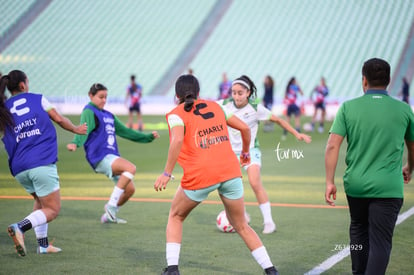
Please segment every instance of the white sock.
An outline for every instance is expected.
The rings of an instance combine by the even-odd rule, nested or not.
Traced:
[[[124,193],[124,190],[116,186],[115,186],[109,200],[108,205],[112,206],[117,207],[117,205],[121,195]]]
[[[267,252],[265,247],[263,246],[260,247],[251,252],[252,255],[259,265],[264,269],[268,268],[273,266],[273,265]]]
[[[37,210],[33,212],[26,217],[31,223],[32,224],[32,228],[34,228],[38,226],[46,223],[47,221],[47,219],[44,213],[40,210]]]
[[[174,265],[178,265],[179,259],[181,243],[167,243],[166,246],[166,255],[167,265],[169,266]]]
[[[43,224],[36,227],[34,227],[35,234],[37,239],[44,238],[46,238],[48,235],[48,223]]]
[[[259,207],[260,209],[263,217],[264,223],[273,223],[273,221],[271,213],[271,206],[269,201],[267,202],[259,205]]]

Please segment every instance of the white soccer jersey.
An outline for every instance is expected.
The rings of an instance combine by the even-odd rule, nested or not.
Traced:
[[[259,123],[259,121],[266,121],[270,119],[272,115],[271,111],[266,108],[261,104],[255,104],[250,102],[245,106],[241,108],[237,108],[232,100],[228,101],[219,101],[219,104],[222,104],[223,108],[236,116],[247,124],[251,130],[251,141],[250,148],[258,147],[258,143],[256,140]],[[233,150],[236,154],[240,154],[242,150],[242,140],[240,131],[239,131],[228,126],[230,139]]]

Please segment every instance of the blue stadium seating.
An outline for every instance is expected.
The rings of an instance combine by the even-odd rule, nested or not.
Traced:
[[[340,100],[361,94],[360,81],[360,70],[363,61],[374,56],[388,60],[393,68],[397,65],[407,34],[414,19],[414,1],[406,0],[386,1],[334,0],[330,1],[322,0],[303,1],[299,0],[264,0],[258,1],[244,0],[230,1],[231,5],[221,20],[217,20],[214,30],[189,64],[200,80],[202,97],[217,98],[219,85],[223,71],[232,79],[246,73],[254,80],[261,97],[263,78],[269,73],[276,80],[276,97],[280,103],[288,78],[295,75],[307,97],[322,75],[326,78],[331,91],[330,99]],[[137,74],[137,80],[143,85],[145,95],[161,92],[153,90],[168,70],[175,66],[182,51],[191,44],[191,40],[209,18],[212,7],[218,2],[211,0],[192,1],[188,0],[165,1],[161,0],[142,1],[130,0],[117,1],[107,0],[54,0],[20,36],[0,54],[0,70],[4,73],[14,69],[21,69],[27,73],[31,81],[31,91],[43,93],[54,100],[85,101],[88,89],[95,82],[101,82],[109,88],[109,97],[115,100],[123,100],[130,74]],[[8,0],[0,12],[0,36],[35,0],[15,1]],[[162,92],[172,99],[173,92],[171,88]]]

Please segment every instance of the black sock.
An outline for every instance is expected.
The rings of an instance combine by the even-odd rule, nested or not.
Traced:
[[[167,270],[169,271],[167,272],[173,272],[178,271],[178,265],[172,265],[168,266]]]
[[[267,268],[264,270],[267,275],[268,273],[268,272],[272,271],[276,271],[277,273],[277,269],[273,266],[268,268]]]
[[[41,238],[37,239],[37,241],[39,245],[40,246],[46,248],[49,246],[48,239],[48,237],[43,237],[45,238]]]
[[[23,233],[31,229],[32,227],[32,226],[31,222],[27,219],[23,219],[22,221],[18,222],[18,226],[19,228]]]

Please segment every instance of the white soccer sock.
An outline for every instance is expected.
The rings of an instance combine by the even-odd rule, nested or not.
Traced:
[[[273,221],[271,211],[271,206],[269,201],[267,202],[259,205],[259,207],[260,209],[263,217],[264,223],[272,223]]]
[[[37,239],[43,238],[47,238],[48,234],[48,223],[47,223],[34,227],[35,234]]]
[[[166,255],[167,265],[169,266],[174,265],[178,265],[179,259],[181,243],[167,243],[166,246]]]
[[[46,215],[41,210],[37,210],[33,212],[26,217],[31,223],[32,224],[32,228],[34,228],[38,226],[46,223],[47,221]]]
[[[121,195],[124,193],[124,190],[116,186],[115,186],[109,200],[108,205],[112,206],[117,207],[117,205]]]
[[[251,252],[252,255],[259,265],[264,269],[268,268],[273,266],[273,265],[267,252],[266,248],[263,246],[260,247]]]

